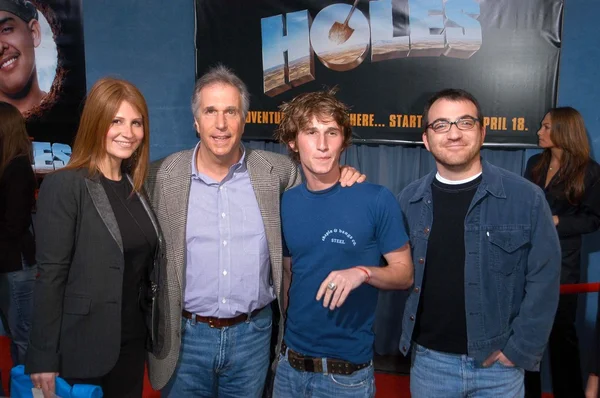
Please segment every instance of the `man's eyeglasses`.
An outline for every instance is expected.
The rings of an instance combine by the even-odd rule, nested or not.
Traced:
[[[475,127],[476,123],[480,121],[479,119],[470,116],[466,116],[456,120],[453,122],[443,119],[439,119],[427,125],[427,129],[432,129],[436,133],[446,133],[451,129],[452,125],[456,125],[457,128],[464,131],[473,129]]]

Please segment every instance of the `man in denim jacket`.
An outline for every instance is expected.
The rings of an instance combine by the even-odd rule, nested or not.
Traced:
[[[425,106],[423,142],[435,159],[438,170],[408,185],[399,196],[409,233],[415,272],[415,283],[406,304],[400,349],[406,356],[412,345],[411,390],[412,398],[431,397],[518,397],[524,395],[523,378],[524,369],[537,370],[548,339],[557,306],[559,293],[560,249],[557,235],[547,203],[540,189],[519,176],[489,164],[480,158],[480,150],[486,133],[478,101],[470,94],[462,90],[447,89],[435,94]]]

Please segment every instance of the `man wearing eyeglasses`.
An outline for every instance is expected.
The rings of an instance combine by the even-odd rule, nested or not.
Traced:
[[[435,159],[437,170],[407,186],[398,196],[409,231],[415,273],[413,289],[406,303],[399,349],[406,355],[412,347],[411,392],[413,398],[433,397],[524,397],[523,370],[537,370],[548,339],[558,301],[560,264],[560,247],[551,214],[542,190],[517,175],[492,165],[480,158],[480,150],[486,134],[480,105],[472,95],[462,90],[448,89],[435,94],[426,104],[423,116],[424,123],[423,142]]]

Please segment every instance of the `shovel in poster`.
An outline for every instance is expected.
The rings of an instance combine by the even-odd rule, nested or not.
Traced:
[[[346,42],[351,36],[354,30],[348,26],[349,21],[356,7],[359,0],[355,0],[353,5],[346,19],[343,24],[335,21],[330,29],[328,37],[333,42],[340,45]]]

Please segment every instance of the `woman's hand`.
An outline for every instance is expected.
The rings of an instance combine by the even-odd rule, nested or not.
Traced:
[[[35,373],[30,375],[31,380],[35,388],[41,388],[44,396],[44,398],[50,398],[54,397],[55,389],[55,379],[59,374],[56,372],[50,372],[46,373]]]
[[[597,375],[593,374],[589,374],[589,375],[585,392],[585,397],[588,398],[597,398],[598,396],[598,390],[599,378]]]

